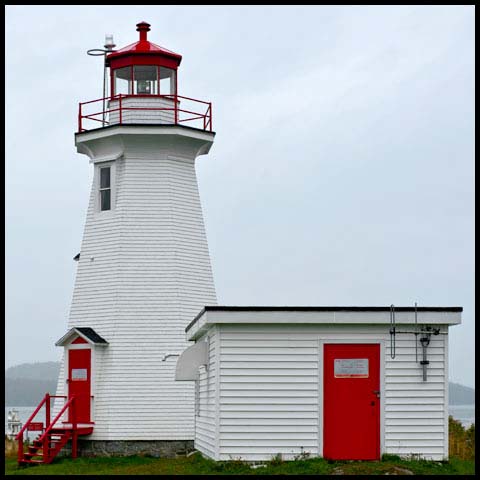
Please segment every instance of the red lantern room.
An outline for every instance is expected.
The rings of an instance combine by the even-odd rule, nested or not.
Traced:
[[[140,40],[106,56],[106,63],[110,68],[110,75],[111,95],[125,94],[130,95],[177,95],[177,70],[182,58],[180,55],[157,45],[147,40],[147,35],[150,30],[150,24],[142,22],[136,25]]]
[[[112,50],[111,45],[105,50],[98,50],[105,53],[105,68],[110,67],[110,94],[100,99],[81,103],[79,110],[79,133],[99,127],[101,122],[101,128],[121,124],[180,124],[204,130],[212,131],[211,116],[211,103],[178,95],[177,82],[177,72],[182,56],[147,40],[150,24],[141,22],[136,25],[139,36],[138,41],[116,51]],[[102,101],[101,111],[99,105]]]

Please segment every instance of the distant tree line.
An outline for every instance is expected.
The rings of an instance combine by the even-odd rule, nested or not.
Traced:
[[[47,392],[53,395],[56,393],[57,380],[39,380],[12,378],[5,378],[5,406],[36,406],[41,400]]]
[[[47,392],[54,395],[56,392],[57,381],[60,368],[60,362],[39,362],[35,363],[28,363],[15,366],[8,368],[5,372],[5,406],[36,406],[41,400]]]

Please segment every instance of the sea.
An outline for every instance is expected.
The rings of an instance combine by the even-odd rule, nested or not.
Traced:
[[[475,404],[471,405],[449,405],[449,414],[455,419],[460,421],[464,427],[468,428],[471,424],[475,422]],[[31,407],[15,407],[7,406],[5,409],[5,434],[7,431],[8,411],[14,409],[18,411],[18,415],[21,422],[25,423],[36,408],[35,406]],[[43,407],[35,418],[35,421],[40,421],[45,422],[44,409]],[[32,436],[38,432],[31,432]]]

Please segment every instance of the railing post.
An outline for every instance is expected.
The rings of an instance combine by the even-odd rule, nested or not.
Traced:
[[[50,425],[50,397],[49,393],[46,393],[45,398],[46,409],[45,420],[45,431],[47,430]],[[46,435],[42,443],[43,456],[44,460],[45,460],[49,459],[50,455],[50,449],[49,451],[50,443],[48,435]]]
[[[210,119],[210,133],[212,130],[212,104],[210,101],[209,105]]]
[[[49,427],[50,423],[50,414],[51,416],[50,407],[51,409],[50,400],[50,396],[48,392],[45,397],[46,405],[45,425],[46,430]]]
[[[79,103],[78,123],[78,131],[81,132],[82,130],[82,103]]]
[[[120,93],[119,98],[119,124],[122,124],[122,96]]]
[[[18,454],[17,459],[19,465],[22,461],[23,459],[23,432],[21,436],[18,440]]]
[[[174,118],[175,122],[173,123],[177,124],[178,122],[178,102],[177,95],[175,92],[174,101],[175,99],[174,112]]]
[[[42,444],[42,448],[44,462],[48,460],[50,455],[49,448],[49,438],[47,434],[43,439]]]
[[[72,457],[73,459],[77,458],[77,431],[76,412],[75,401],[75,397],[73,397],[71,406],[72,410],[72,428],[73,432],[72,441]]]

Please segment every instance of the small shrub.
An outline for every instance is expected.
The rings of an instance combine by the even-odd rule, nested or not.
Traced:
[[[277,453],[270,461],[270,465],[275,466],[281,465],[284,461],[281,453]]]
[[[18,448],[18,443],[16,440],[8,438],[9,437],[5,436],[5,457],[15,457],[17,456]]]
[[[449,453],[450,457],[455,457],[464,460],[475,460],[475,425],[473,424],[467,429],[464,428],[460,421],[456,420],[451,416],[449,416]]]
[[[384,453],[381,458],[381,461],[386,462],[390,461],[394,462],[401,461],[401,457],[397,455]]]
[[[227,474],[231,473],[244,474],[250,470],[250,465],[244,460],[240,457],[235,457],[230,455],[230,461],[221,461],[217,462],[210,460],[208,460],[210,468],[211,468],[216,472]]]
[[[246,463],[242,458],[241,456],[237,457],[235,457],[231,455],[229,455],[230,458],[229,463],[234,464],[236,464],[245,465]]]
[[[423,461],[426,459],[424,458],[423,458],[421,454],[417,453],[409,453],[405,458],[406,460],[413,461]]]
[[[300,447],[301,449],[300,453],[294,456],[294,458],[293,458],[295,461],[300,460],[305,460],[309,458],[310,458],[310,452],[304,450],[303,447]]]

